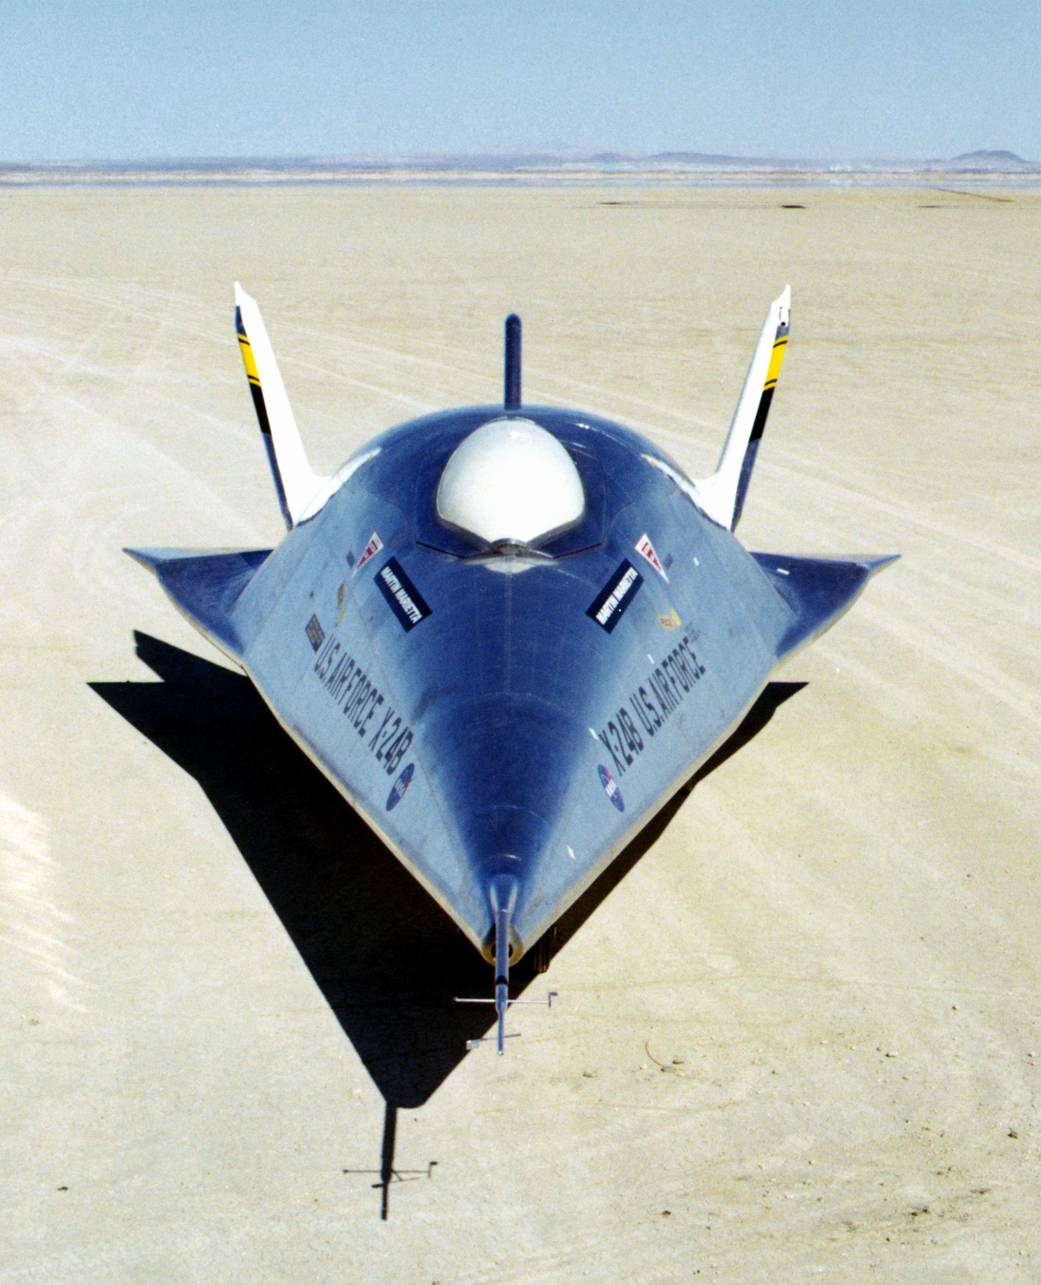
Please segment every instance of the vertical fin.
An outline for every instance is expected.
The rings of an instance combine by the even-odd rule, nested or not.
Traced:
[[[735,529],[742,513],[749,482],[768,415],[788,340],[790,313],[790,287],[786,286],[784,291],[770,306],[759,337],[715,473],[697,485],[703,508],[713,519],[731,530]]]
[[[235,324],[245,370],[280,504],[287,528],[291,528],[305,516],[308,504],[323,482],[310,468],[277,363],[258,306],[236,281],[235,286]]]
[[[505,322],[504,369],[504,409],[508,411],[521,409],[521,371],[522,341],[521,318],[516,314],[510,314]]]

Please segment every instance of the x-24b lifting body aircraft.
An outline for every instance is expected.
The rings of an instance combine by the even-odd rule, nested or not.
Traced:
[[[127,550],[150,570],[188,620],[248,675],[283,727],[494,966],[498,1050],[502,1053],[511,964],[534,944],[739,723],[781,661],[836,622],[889,557],[825,559],[747,552],[734,536],[788,340],[790,295],[787,288],[768,311],[715,474],[696,484],[651,441],[609,420],[578,411],[521,403],[521,321],[506,319],[504,403],[434,413],[392,428],[363,447],[331,478],[311,471],[260,312],[252,298],[236,285],[236,323],[245,369],[288,532],[277,548],[203,554],[173,549]]]

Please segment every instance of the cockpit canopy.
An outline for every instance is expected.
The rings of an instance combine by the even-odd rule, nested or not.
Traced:
[[[576,524],[586,511],[586,500],[581,476],[568,450],[550,433],[529,418],[502,416],[477,427],[460,442],[446,463],[437,486],[436,507],[439,520],[491,546],[506,543],[537,547],[543,540]]]

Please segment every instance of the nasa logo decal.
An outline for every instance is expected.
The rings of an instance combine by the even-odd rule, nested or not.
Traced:
[[[387,800],[386,811],[392,811],[402,799],[409,786],[414,774],[414,763],[409,763],[404,769],[393,785]]]
[[[601,763],[598,768],[600,782],[607,796],[619,812],[624,812],[625,805],[619,788],[608,769]]]

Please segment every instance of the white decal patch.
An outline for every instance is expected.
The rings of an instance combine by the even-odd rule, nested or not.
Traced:
[[[355,566],[354,570],[356,574],[365,564],[370,559],[383,548],[383,543],[377,532],[374,531],[366,545]]]
[[[660,575],[668,584],[668,576],[658,556],[648,535],[644,533],[635,544],[634,548]]]

